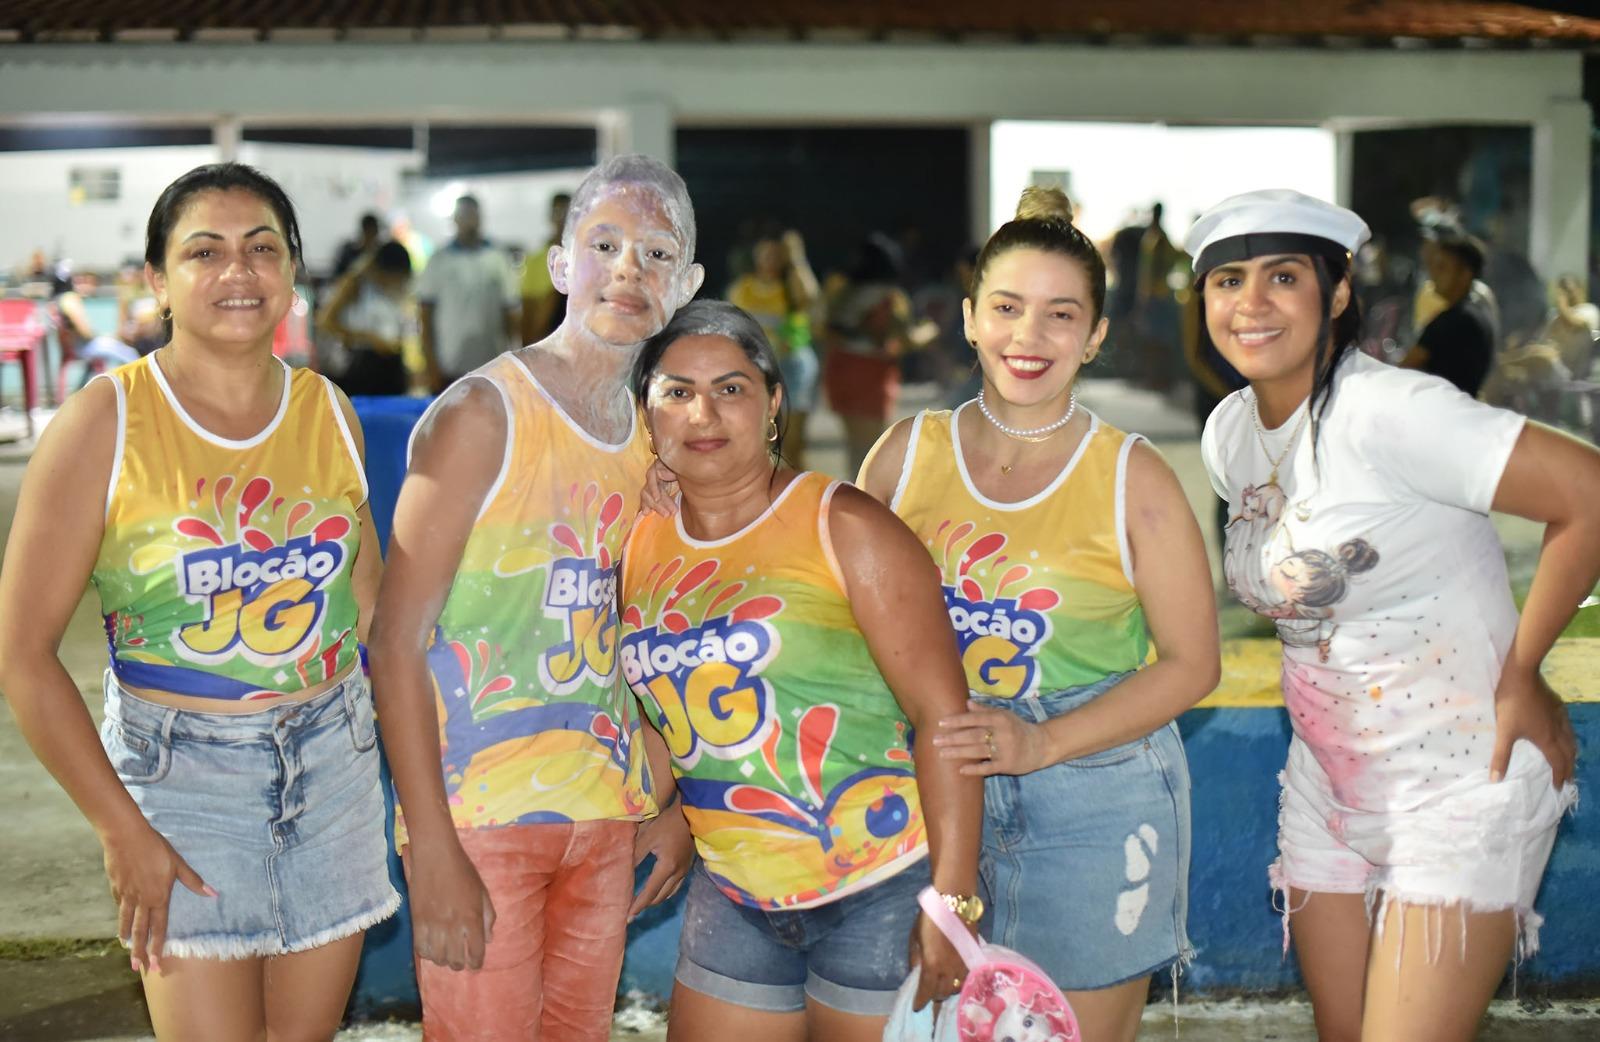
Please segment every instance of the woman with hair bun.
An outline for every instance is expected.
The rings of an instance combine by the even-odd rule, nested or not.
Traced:
[[[1353,212],[1291,191],[1269,190],[1234,196],[1202,215],[1189,234],[1208,338],[1250,384],[1221,402],[1206,424],[1201,450],[1214,487],[1230,506],[1223,571],[1240,601],[1277,623],[1283,646],[1282,692],[1294,732],[1282,781],[1278,858],[1268,874],[1283,903],[1285,947],[1292,936],[1322,1040],[1470,1039],[1512,955],[1534,951],[1540,919],[1532,907],[1561,815],[1573,802],[1574,737],[1562,702],[1539,675],[1542,660],[1600,574],[1600,452],[1523,417],[1476,402],[1441,378],[1390,367],[1355,350],[1360,319],[1350,280],[1350,258],[1369,234]],[[1520,621],[1509,591],[1503,552],[1488,514],[1492,508],[1547,523],[1544,548]]]
[[[963,311],[966,335],[978,355],[984,379],[978,398],[952,411],[925,411],[887,431],[862,469],[861,486],[891,507],[917,534],[940,569],[948,617],[957,635],[969,691],[968,711],[943,720],[935,744],[967,774],[985,777],[985,821],[981,867],[990,905],[982,933],[1038,962],[1067,993],[1088,1039],[1131,1040],[1136,1035],[1152,975],[1189,957],[1186,916],[1189,845],[1189,778],[1174,719],[1213,689],[1219,674],[1219,650],[1210,576],[1200,531],[1174,473],[1144,439],[1113,428],[1078,405],[1073,384],[1104,342],[1105,262],[1073,222],[1070,201],[1056,189],[1028,188],[1013,219],[995,232],[979,254]]]

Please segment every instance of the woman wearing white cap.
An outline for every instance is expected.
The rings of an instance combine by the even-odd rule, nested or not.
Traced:
[[[1481,405],[1439,378],[1393,368],[1352,349],[1360,320],[1349,278],[1349,257],[1369,237],[1365,222],[1349,211],[1290,191],[1259,191],[1229,198],[1200,217],[1187,237],[1205,310],[1203,332],[1251,385],[1225,399],[1206,423],[1201,449],[1214,486],[1231,507],[1224,566],[1229,587],[1245,605],[1277,621],[1283,645],[1283,694],[1294,731],[1283,779],[1278,858],[1270,870],[1324,1039],[1470,1039],[1513,953],[1532,953],[1540,920],[1532,906],[1562,812],[1573,804],[1574,740],[1562,701],[1539,676],[1540,663],[1600,573],[1600,452],[1512,413]],[[1543,553],[1520,620],[1510,594],[1502,550],[1487,514],[1493,509],[1547,523]]]

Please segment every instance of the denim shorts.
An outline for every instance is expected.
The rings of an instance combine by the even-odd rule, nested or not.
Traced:
[[[358,670],[339,685],[307,701],[241,715],[194,712],[154,704],[124,691],[107,671],[102,743],[113,767],[148,821],[219,896],[201,897],[180,883],[173,885],[164,953],[180,957],[223,959],[278,955],[318,947],[363,930],[395,913],[401,900],[389,879],[373,707],[368,685]]]
[[[1176,724],[1169,725],[1122,745],[1021,776],[995,775],[985,780],[985,822],[980,866],[989,906],[980,930],[989,941],[1015,950],[1041,965],[1063,990],[1076,991],[1111,987],[1187,960],[1192,955],[1186,934],[1187,888],[1191,844],[1188,770]],[[1029,722],[1042,722],[1093,700],[1127,676],[1119,673],[1096,683],[1035,698],[975,699],[986,706],[1008,709]]]
[[[698,861],[693,871],[685,904],[676,979],[686,987],[732,1005],[763,1011],[783,1013],[803,1011],[808,999],[844,1013],[865,1016],[887,1016],[893,1008],[897,990],[909,972],[909,940],[919,914],[918,893],[931,882],[930,865],[925,857],[882,882],[820,906],[791,911],[769,911],[736,904],[718,890]]]

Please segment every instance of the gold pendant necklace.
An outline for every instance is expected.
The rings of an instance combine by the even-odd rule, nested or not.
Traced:
[[[1267,447],[1264,428],[1259,413],[1259,402],[1252,400],[1252,417],[1257,438],[1270,467],[1269,485],[1277,486],[1279,469],[1294,447],[1310,413],[1309,404],[1290,434],[1282,452],[1274,459]]]

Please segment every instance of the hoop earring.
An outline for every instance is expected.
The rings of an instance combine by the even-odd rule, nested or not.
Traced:
[[[170,322],[172,319],[172,311],[170,307],[166,307],[160,312],[159,316],[163,321]]]
[[[644,435],[646,439],[648,451],[654,456],[660,458],[654,445],[652,435],[647,426],[644,430]]]
[[[770,443],[775,443],[779,437],[779,433],[775,418],[769,417],[769,425],[766,440]]]

